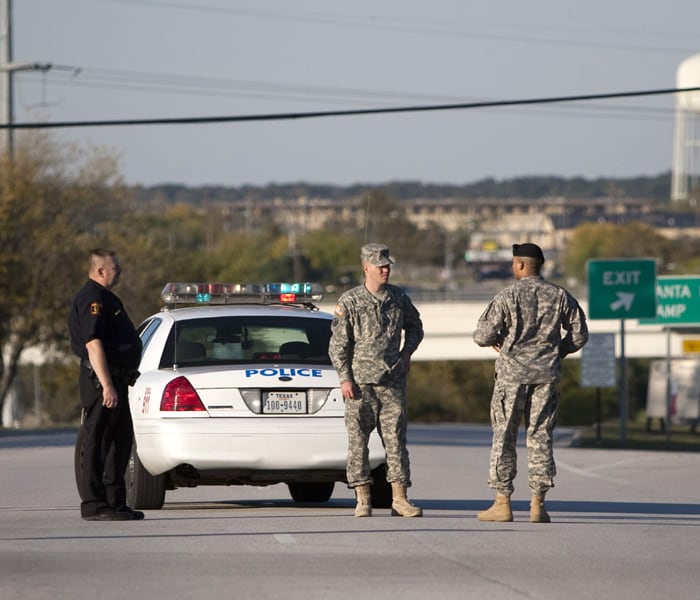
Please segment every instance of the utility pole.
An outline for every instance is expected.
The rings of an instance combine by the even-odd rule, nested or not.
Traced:
[[[13,63],[12,33],[12,0],[0,0],[1,5],[0,10],[1,27],[0,36],[0,60],[1,100],[0,122],[4,127],[4,147],[11,158],[14,153],[14,134],[12,126],[14,122],[14,109],[13,100],[14,96],[13,85],[13,76],[16,71],[29,70],[38,70],[45,71],[51,68],[51,63]]]

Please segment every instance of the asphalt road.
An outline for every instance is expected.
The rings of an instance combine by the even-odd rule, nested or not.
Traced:
[[[284,486],[187,489],[168,493],[164,510],[147,512],[145,521],[122,523],[83,522],[80,518],[72,470],[73,432],[24,435],[0,434],[0,596],[3,600],[165,598],[337,599],[518,599],[606,598],[624,599],[697,598],[700,594],[700,474],[698,454],[572,448],[564,434],[555,451],[559,474],[547,501],[552,524],[529,524],[524,447],[520,453],[520,475],[514,497],[515,522],[502,524],[480,523],[474,514],[489,504],[493,496],[485,484],[490,436],[484,426],[411,426],[409,434],[414,484],[409,495],[426,510],[423,519],[390,518],[388,510],[377,510],[371,519],[354,519],[352,494],[343,486],[337,486],[333,499],[325,505],[294,505]]]

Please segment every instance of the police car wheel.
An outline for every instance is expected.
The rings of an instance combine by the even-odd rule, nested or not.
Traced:
[[[80,498],[83,499],[82,475],[83,467],[83,447],[86,434],[84,425],[81,425],[78,431],[76,441],[74,455],[74,474],[77,487]]]
[[[372,471],[372,483],[370,487],[371,499],[373,508],[390,508],[392,504],[392,489],[391,484],[387,482],[386,475],[386,464],[381,464]]]
[[[138,457],[135,444],[133,444],[131,453],[125,475],[127,505],[133,509],[161,509],[164,503],[166,487],[166,474],[154,476],[149,473],[142,464]]]
[[[319,503],[326,502],[331,498],[335,484],[334,482],[291,482],[287,484],[292,498],[296,503]]]

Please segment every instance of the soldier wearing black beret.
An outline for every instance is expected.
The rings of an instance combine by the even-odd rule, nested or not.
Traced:
[[[583,347],[588,338],[586,316],[574,297],[564,289],[543,279],[540,274],[545,258],[539,245],[529,242],[513,245],[513,271],[515,283],[496,294],[478,321],[473,340],[480,346],[492,346],[498,353],[495,382],[491,403],[493,439],[490,457],[489,486],[497,492],[495,502],[489,509],[479,512],[477,516],[480,521],[513,521],[510,499],[517,468],[516,446],[519,423],[524,419],[527,435],[529,488],[531,493],[530,521],[538,523],[551,522],[544,504],[545,493],[553,486],[556,472],[552,447],[553,430],[556,424],[562,359]]]
[[[522,258],[532,258],[538,260],[541,266],[545,261],[543,253],[540,247],[532,243],[525,243],[521,244],[513,244],[513,257]]]

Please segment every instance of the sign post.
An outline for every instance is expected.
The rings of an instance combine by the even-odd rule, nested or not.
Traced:
[[[589,313],[589,319],[620,319],[620,441],[623,446],[626,440],[626,425],[628,409],[628,395],[625,354],[624,319],[655,318],[657,311],[656,288],[656,259],[651,258],[643,259],[592,259],[587,262]]]
[[[665,426],[667,440],[671,435],[671,376],[670,335],[674,325],[682,325],[696,323],[700,323],[700,276],[695,275],[687,276],[661,276],[657,278],[656,288],[657,310],[654,318],[640,320],[640,324],[662,324],[671,326],[666,329],[667,342],[666,357],[666,409]],[[700,350],[700,343],[696,344],[696,340],[684,340],[683,345],[684,352],[695,352]]]
[[[599,445],[602,438],[602,422],[601,387],[615,387],[616,383],[615,352],[615,335],[610,333],[591,333],[588,341],[582,350],[581,363],[581,387],[596,387],[596,440]]]

